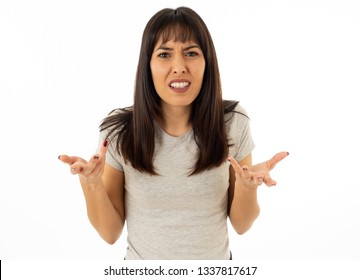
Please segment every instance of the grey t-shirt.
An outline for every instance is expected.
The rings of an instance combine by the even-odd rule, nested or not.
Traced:
[[[161,259],[165,260],[178,259],[222,259],[226,260],[230,258],[227,222],[228,190],[229,184],[229,164],[227,160],[220,166],[189,177],[190,172],[196,161],[197,148],[192,130],[179,137],[170,136],[155,123],[155,151],[153,161],[156,171],[159,175],[155,176],[135,170],[128,161],[125,165],[124,158],[115,151],[115,141],[109,144],[106,160],[109,165],[125,173],[125,206],[128,248],[126,254],[126,259],[130,260],[141,259]],[[229,113],[226,118],[233,116],[226,124],[228,136],[232,145],[229,154],[239,161],[248,155],[255,146],[251,135],[248,118],[239,113]],[[100,135],[100,144],[104,139],[107,131],[102,131]],[[241,106],[237,104],[236,111],[246,113]]]

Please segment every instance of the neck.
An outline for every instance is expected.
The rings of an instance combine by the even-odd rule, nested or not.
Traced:
[[[192,127],[190,120],[191,107],[177,106],[179,107],[171,106],[162,106],[162,116],[157,119],[158,124],[164,131],[170,135],[175,136],[180,136],[189,131]]]

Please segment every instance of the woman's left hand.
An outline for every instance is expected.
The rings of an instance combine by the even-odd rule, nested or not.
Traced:
[[[233,157],[229,156],[228,158],[235,172],[236,176],[236,185],[248,188],[255,188],[259,186],[263,183],[270,187],[276,185],[276,181],[270,177],[270,172],[276,165],[279,162],[290,154],[287,152],[281,152],[276,154],[270,159],[264,162],[254,165],[250,167],[245,165],[244,166],[240,166]]]

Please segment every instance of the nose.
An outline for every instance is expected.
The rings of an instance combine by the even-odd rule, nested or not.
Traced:
[[[172,69],[174,74],[182,74],[186,72],[186,64],[184,58],[180,55],[176,55],[175,57],[174,55]]]

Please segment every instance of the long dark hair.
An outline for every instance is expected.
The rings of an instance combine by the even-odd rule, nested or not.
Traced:
[[[199,15],[191,9],[186,7],[180,7],[176,9],[164,9],[158,12],[150,19],[145,28],[143,34],[137,70],[133,106],[120,110],[104,119],[100,126],[100,131],[108,129],[107,138],[116,137],[117,152],[136,169],[142,172],[147,172],[153,175],[157,174],[153,164],[153,158],[155,146],[155,137],[154,119],[162,115],[160,100],[153,83],[150,67],[150,61],[155,45],[160,37],[164,42],[173,39],[183,42],[194,40],[200,47],[204,55],[206,64],[204,74],[202,87],[199,94],[192,104],[190,119],[198,149],[198,158],[190,175],[199,173],[207,169],[218,166],[226,160],[229,148],[224,118],[224,114],[233,111],[238,102],[232,101],[223,101],[217,58],[211,36],[205,24]]]

